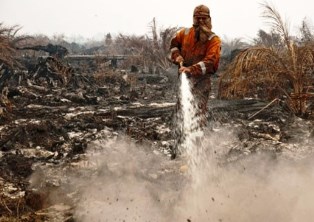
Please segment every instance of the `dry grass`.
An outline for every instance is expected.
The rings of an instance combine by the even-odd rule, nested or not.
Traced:
[[[151,36],[127,36],[120,34],[117,39],[115,43],[126,50],[124,53],[125,54],[131,55],[126,62],[128,66],[135,64],[140,64],[148,68],[157,68],[163,70],[165,70],[171,66],[171,62],[167,58],[169,51],[169,47],[170,41],[174,34],[177,30],[177,28],[169,28],[163,29],[158,32],[156,27],[156,23],[154,18],[150,26],[151,30]]]
[[[219,94],[220,98],[232,98],[255,97],[271,100],[277,98],[284,99],[294,113],[302,116],[309,112],[309,100],[314,99],[314,92],[313,88],[314,80],[314,45],[302,42],[296,43],[289,34],[288,28],[281,18],[278,12],[269,5],[264,4],[265,9],[264,16],[270,23],[274,32],[280,36],[281,44],[267,46],[263,45],[251,47],[241,52],[232,62],[227,69],[222,73],[219,85]]]
[[[0,25],[0,62],[9,65],[9,66],[13,64],[13,55],[15,51],[15,50],[12,44],[11,43],[10,33],[12,32],[14,28],[5,28],[1,22]]]
[[[17,34],[20,29],[18,26],[6,27],[2,24],[4,23],[0,23],[0,63],[8,66],[11,67],[15,64],[15,61],[14,56],[16,52],[16,47],[19,42],[24,41],[24,40],[30,38],[27,36],[22,35],[18,36]]]

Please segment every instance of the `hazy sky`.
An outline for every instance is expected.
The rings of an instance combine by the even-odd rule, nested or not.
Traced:
[[[15,25],[20,25],[22,28],[20,33],[27,34],[44,34],[50,36],[57,34],[64,34],[69,37],[83,36],[85,38],[93,38],[102,36],[109,32],[114,35],[120,33],[141,35],[149,33],[149,24],[155,16],[158,28],[163,28],[181,26],[188,27],[192,25],[192,15],[194,7],[200,4],[205,4],[210,7],[214,32],[222,37],[250,39],[256,36],[258,30],[262,28],[267,31],[268,27],[261,15],[264,9],[259,4],[266,1],[258,0],[206,0],[208,1],[197,0],[87,0],[0,0],[0,21],[8,26]],[[313,9],[310,5],[310,0],[286,1],[288,0],[269,0],[267,2],[276,7],[283,18],[289,21],[291,31],[295,34],[302,21],[306,16],[312,23],[314,20]]]

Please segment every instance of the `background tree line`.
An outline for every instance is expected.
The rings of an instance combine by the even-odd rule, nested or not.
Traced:
[[[270,25],[270,31],[259,30],[256,37],[249,42],[245,42],[241,39],[234,39],[222,38],[222,53],[221,62],[218,74],[219,78],[219,97],[223,99],[246,98],[246,97],[263,99],[271,101],[275,99],[283,101],[292,112],[300,116],[307,116],[313,112],[314,86],[314,36],[313,27],[308,19],[304,19],[300,25],[298,35],[292,35],[287,24],[275,8],[267,4],[263,4],[263,17]],[[7,27],[0,22],[0,71],[5,67],[18,67],[16,56],[34,57],[46,54],[44,52],[29,50],[16,50],[24,46],[46,45],[50,43],[60,45],[66,48],[70,54],[89,54],[128,55],[128,59],[123,64],[126,69],[132,66],[138,66],[150,73],[160,74],[167,71],[172,65],[168,58],[170,40],[180,27],[173,27],[157,29],[156,21],[154,17],[149,25],[150,29],[149,33],[145,35],[127,35],[119,34],[114,37],[108,32],[101,41],[89,41],[84,43],[68,42],[64,35],[56,35],[50,38],[44,35],[28,36],[19,34],[21,28],[17,26]]]

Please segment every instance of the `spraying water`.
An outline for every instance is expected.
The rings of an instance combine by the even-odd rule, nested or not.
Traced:
[[[202,140],[204,133],[201,127],[199,126],[200,122],[200,118],[197,114],[197,109],[196,102],[191,90],[190,82],[185,73],[182,73],[181,76],[180,97],[181,103],[181,108],[180,113],[181,117],[179,122],[177,123],[181,129],[182,139],[180,146],[181,153],[186,155],[188,162],[189,170],[193,180],[194,180],[194,184],[198,184],[199,180],[197,171],[203,163],[202,158],[204,155],[204,147],[202,144]]]

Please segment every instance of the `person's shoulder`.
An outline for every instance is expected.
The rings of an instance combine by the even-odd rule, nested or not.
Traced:
[[[182,28],[178,29],[177,33],[179,33],[184,34],[182,33],[187,34],[190,32],[191,28],[185,27],[180,27]]]
[[[220,37],[215,33],[213,32],[209,35],[208,40],[209,41],[221,42],[221,41]]]
[[[208,40],[216,39],[220,39],[218,35],[215,33],[213,32],[212,31],[208,37]]]

